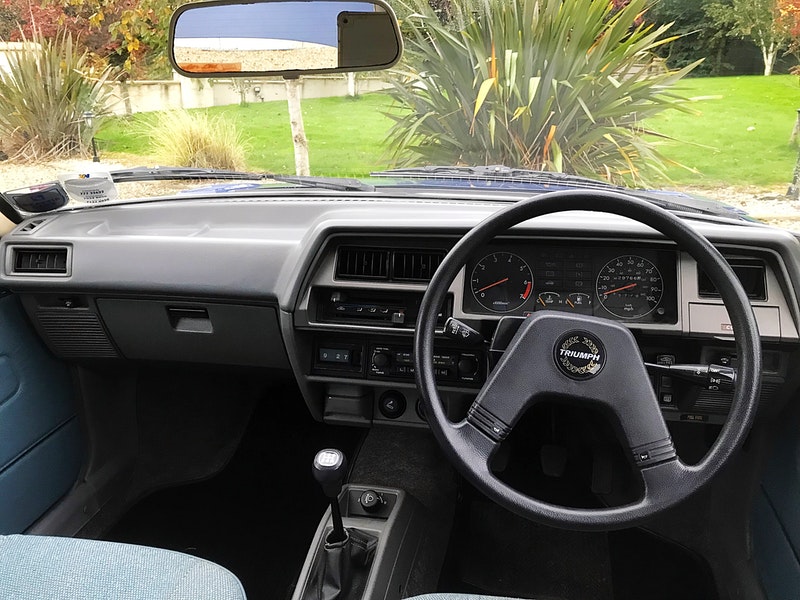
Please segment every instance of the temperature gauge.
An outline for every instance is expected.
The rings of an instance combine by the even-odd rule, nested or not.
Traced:
[[[561,294],[554,292],[543,292],[538,295],[536,302],[537,306],[536,307],[537,310],[551,309],[560,309],[562,305]]]

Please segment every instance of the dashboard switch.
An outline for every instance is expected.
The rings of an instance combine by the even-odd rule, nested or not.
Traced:
[[[406,406],[406,402],[405,398],[400,392],[394,391],[387,391],[379,398],[379,410],[383,416],[389,419],[395,419],[400,417],[405,412]]]
[[[359,498],[359,503],[365,512],[370,513],[379,512],[385,503],[380,494],[372,490],[365,490]]]

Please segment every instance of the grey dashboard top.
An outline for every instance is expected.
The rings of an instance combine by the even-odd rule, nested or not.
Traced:
[[[285,311],[293,312],[310,277],[316,255],[331,235],[341,233],[379,235],[401,234],[458,236],[505,205],[499,202],[481,202],[438,197],[407,199],[325,193],[325,197],[258,197],[163,200],[71,211],[29,219],[0,240],[3,263],[0,285],[15,291],[104,292],[212,297],[275,302]],[[797,303],[794,291],[800,284],[800,242],[787,231],[754,224],[697,219],[691,224],[716,244],[770,252],[777,259],[777,276],[796,327]],[[587,239],[662,240],[658,233],[641,224],[606,213],[557,213],[525,223],[512,230],[522,236],[554,235]],[[69,250],[70,271],[62,275],[15,273],[11,259],[12,248],[62,246]]]

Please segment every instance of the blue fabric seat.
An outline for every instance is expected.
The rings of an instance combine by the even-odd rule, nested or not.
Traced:
[[[0,597],[4,600],[245,600],[246,596],[240,582],[231,572],[216,564],[193,556],[167,550],[110,542],[56,537],[21,535],[0,536]]]

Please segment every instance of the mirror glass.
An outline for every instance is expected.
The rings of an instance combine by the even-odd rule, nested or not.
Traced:
[[[376,2],[315,0],[310,2],[276,1],[249,3],[226,3],[213,2],[184,5],[175,12],[170,29],[173,66],[181,73],[191,75],[237,75],[338,72],[387,68],[399,60],[401,44],[396,20],[390,9]]]

